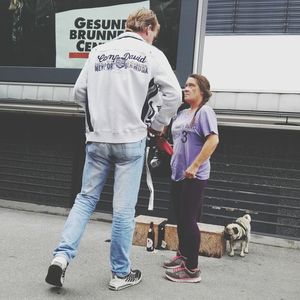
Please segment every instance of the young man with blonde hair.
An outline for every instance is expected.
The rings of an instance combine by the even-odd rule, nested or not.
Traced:
[[[54,257],[48,270],[45,282],[57,286],[62,286],[66,269],[71,260],[76,256],[78,247],[86,225],[98,202],[110,169],[114,167],[113,215],[110,257],[112,276],[108,287],[113,290],[118,290],[135,285],[141,281],[142,276],[140,270],[132,270],[129,256],[131,248],[134,228],[135,209],[143,167],[147,130],[154,134],[160,134],[165,126],[170,122],[181,102],[181,88],[164,54],[151,44],[158,34],[160,26],[154,12],[148,9],[140,9],[129,16],[126,25],[126,31],[115,39],[92,49],[91,53],[76,82],[74,89],[74,100],[85,109],[86,119],[86,157],[83,175],[81,192],[77,196],[64,227],[60,243],[53,253]],[[153,99],[159,92],[161,96],[161,108],[157,114],[153,111]]]

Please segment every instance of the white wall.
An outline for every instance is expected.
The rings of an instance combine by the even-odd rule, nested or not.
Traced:
[[[210,81],[212,90],[231,91],[293,93],[300,92],[300,36],[289,36],[281,35],[279,36],[206,36],[205,40],[202,72]]]

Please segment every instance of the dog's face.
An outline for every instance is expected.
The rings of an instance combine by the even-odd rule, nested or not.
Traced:
[[[224,232],[224,236],[225,240],[234,240],[238,239],[241,234],[241,232],[240,234],[241,228],[235,224],[231,223],[233,224],[230,224],[226,225]]]

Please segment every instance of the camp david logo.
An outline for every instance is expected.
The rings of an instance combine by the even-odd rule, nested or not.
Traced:
[[[125,63],[126,61],[124,57],[120,57],[116,58],[116,59],[115,63],[118,68],[123,68],[125,67]]]
[[[98,62],[95,63],[95,70],[96,72],[105,71],[112,71],[118,69],[131,69],[136,72],[146,73],[147,74],[148,72],[147,59],[145,55],[138,55],[127,52],[121,56],[117,54],[109,54],[103,53],[97,56]]]

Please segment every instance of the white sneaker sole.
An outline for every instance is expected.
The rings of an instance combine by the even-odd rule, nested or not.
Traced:
[[[170,280],[171,281],[175,282],[188,283],[197,283],[201,281],[201,277],[194,278],[178,279],[172,277],[167,274],[165,274],[166,278]]]
[[[124,285],[117,286],[109,284],[109,289],[114,291],[118,291],[132,286],[136,285],[141,282],[142,278],[142,275],[141,278],[137,281],[129,283],[128,283]]]

